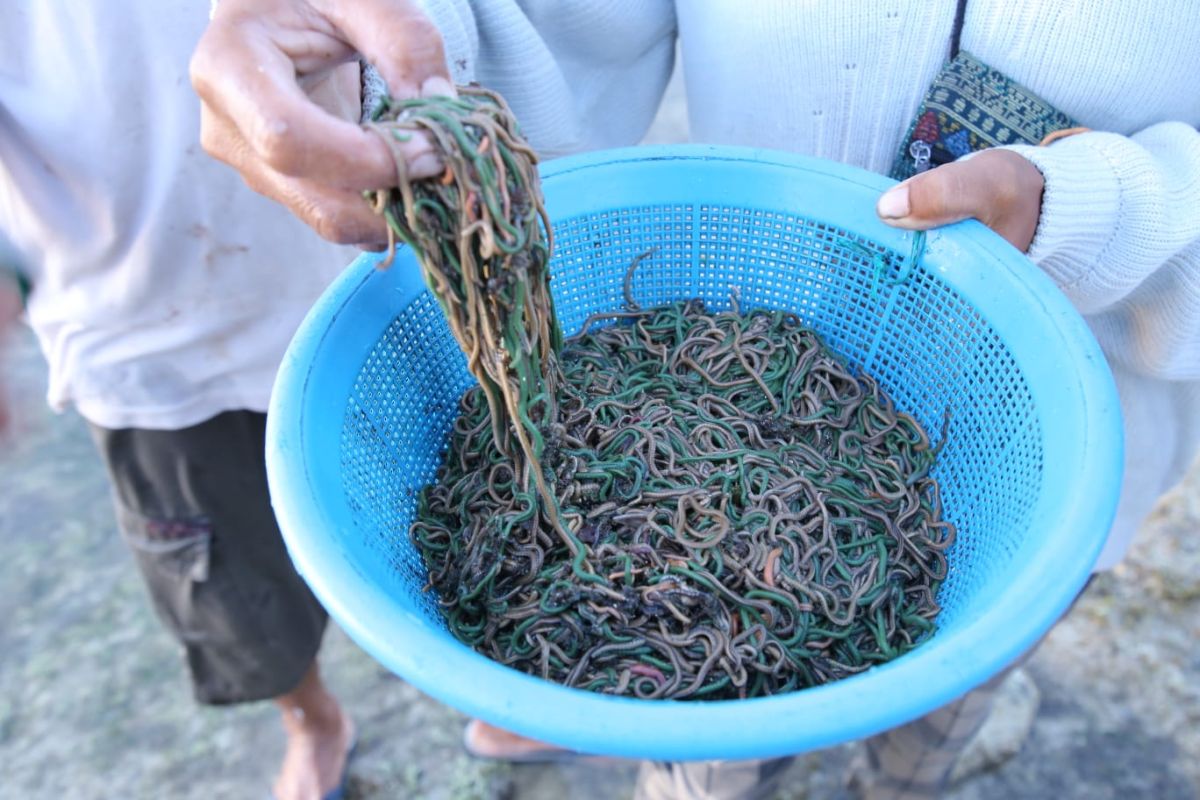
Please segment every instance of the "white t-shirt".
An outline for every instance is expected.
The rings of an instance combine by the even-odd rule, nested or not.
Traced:
[[[205,1],[130,0],[115,6],[59,0],[7,3],[0,31],[0,230],[15,246],[34,284],[27,311],[49,364],[48,401],[58,409],[72,402],[86,419],[104,427],[181,428],[230,409],[266,410],[276,369],[295,329],[314,300],[354,255],[354,250],[327,244],[281,206],[250,191],[233,170],[205,155],[199,144],[199,104],[188,79],[188,60],[209,18]]]

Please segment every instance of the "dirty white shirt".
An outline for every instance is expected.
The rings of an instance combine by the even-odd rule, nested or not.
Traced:
[[[355,253],[324,242],[281,206],[248,190],[235,172],[206,155],[199,146],[199,104],[188,79],[188,60],[209,18],[206,1],[128,0],[117,7],[63,0],[6,3],[0,31],[0,238],[11,240],[34,284],[27,313],[49,364],[48,401],[57,409],[73,403],[85,418],[103,427],[181,428],[230,409],[266,410],[276,368],[304,313]]]
[[[1098,566],[1114,565],[1158,497],[1181,477],[1200,445],[1200,133],[1200,13],[1194,0],[968,0],[961,48],[1020,82],[1095,132],[1070,137],[1048,148],[1014,147],[1039,167],[1046,181],[1042,218],[1029,254],[1085,316],[1113,367],[1126,422],[1126,471],[1117,519]],[[535,145],[546,155],[636,143],[650,124],[671,69],[677,41],[682,55],[693,140],[784,149],[887,172],[926,91],[949,51],[956,0],[423,0],[446,38],[448,61],[460,80],[473,77],[505,94]]]

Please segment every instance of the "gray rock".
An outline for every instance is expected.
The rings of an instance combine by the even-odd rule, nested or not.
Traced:
[[[1013,671],[1001,685],[994,700],[990,716],[965,749],[952,774],[951,783],[957,783],[969,779],[981,773],[1001,766],[1019,752],[1032,731],[1041,699],[1040,692],[1027,670],[1020,668]]]

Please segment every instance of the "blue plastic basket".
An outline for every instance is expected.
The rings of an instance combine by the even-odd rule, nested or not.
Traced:
[[[913,235],[881,224],[872,209],[890,180],[846,166],[767,151],[692,145],[612,151],[554,161],[541,171],[555,238],[552,286],[564,331],[572,333],[589,313],[622,307],[621,278],[635,255],[658,248],[634,277],[634,295],[645,305],[699,295],[712,307],[727,307],[732,286],[744,304],[794,311],[855,367],[875,376],[902,407],[935,432],[948,406],[953,415],[938,469],[947,517],[959,526],[935,636],[899,660],[822,687],[762,699],[706,702],[640,701],[574,690],[516,672],[471,651],[446,632],[408,532],[416,493],[435,473],[460,394],[471,384],[463,360],[410,252],[402,251],[389,271],[376,271],[377,256],[358,258],[317,304],[295,338],[277,382],[268,425],[268,469],[277,515],[294,562],[336,621],[369,653],[418,688],[462,711],[529,736],[592,753],[674,760],[759,757],[795,753],[855,739],[916,718],[987,680],[1043,636],[1081,589],[1110,527],[1120,483],[1121,429],[1117,397],[1104,359],[1078,313],[1031,263],[981,224],[965,222],[930,234],[919,263],[906,266]]]

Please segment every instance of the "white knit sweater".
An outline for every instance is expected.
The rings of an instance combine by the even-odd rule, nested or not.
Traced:
[[[1071,137],[1048,148],[1013,147],[1041,169],[1046,183],[1041,222],[1029,253],[1084,315],[1109,358],[1121,395],[1127,436],[1126,476],[1117,521],[1098,566],[1114,565],[1157,498],[1180,478],[1200,444],[1200,133],[1200,6],[1191,0],[969,0],[961,47],[1013,78],[1096,132]],[[579,0],[424,0],[447,42],[449,64],[459,80],[477,79],[505,94],[535,145],[546,155],[636,143],[654,116],[679,43],[686,78],[691,134],[696,141],[780,148],[886,172],[929,84],[947,56],[956,0]]]

